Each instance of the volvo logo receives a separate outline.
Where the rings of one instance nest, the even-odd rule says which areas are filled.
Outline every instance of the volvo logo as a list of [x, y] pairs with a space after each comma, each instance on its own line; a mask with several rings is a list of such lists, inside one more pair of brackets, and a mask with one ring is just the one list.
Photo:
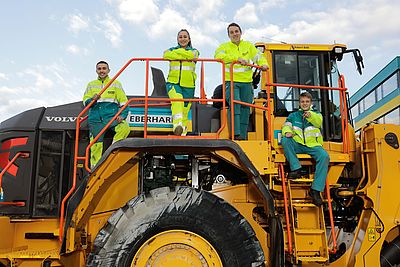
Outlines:
[[75, 122], [77, 118], [78, 117], [66, 117], [50, 116], [45, 116], [46, 120], [49, 122], [55, 122], [66, 123]]

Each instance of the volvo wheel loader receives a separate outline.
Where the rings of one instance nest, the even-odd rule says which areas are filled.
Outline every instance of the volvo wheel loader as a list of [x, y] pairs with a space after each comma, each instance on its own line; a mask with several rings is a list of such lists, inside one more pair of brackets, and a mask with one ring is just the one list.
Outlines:
[[[347, 49], [346, 45], [278, 44], [257, 43], [256, 45], [267, 57], [270, 69], [261, 73], [261, 84], [252, 104], [247, 140], [234, 141], [228, 113], [233, 111], [235, 101], [226, 102], [224, 73], [225, 64], [219, 60], [199, 59], [197, 65], [214, 64], [221, 68], [220, 97], [206, 98], [203, 80], [208, 75], [202, 66], [200, 98], [188, 99], [193, 104], [190, 113], [191, 127], [187, 136], [174, 136], [172, 132], [170, 103], [177, 100], [168, 98], [161, 70], [150, 67], [153, 62], [163, 60], [154, 58], [131, 58], [111, 80], [115, 79], [134, 62], [144, 62], [146, 76], [143, 96], [131, 96], [124, 108], [129, 109], [128, 121], [132, 130], [129, 138], [109, 145], [98, 164], [90, 170], [88, 159], [92, 143], [88, 139], [87, 109], [79, 102], [54, 107], [29, 110], [0, 123], [0, 187], [0, 266], [175, 266], [217, 267], [350, 266], [400, 266], [400, 199], [399, 195], [400, 157], [399, 148], [400, 126], [371, 123], [354, 133], [348, 108], [347, 89], [337, 63], [352, 52], [360, 73], [363, 67], [361, 53], [356, 49]], [[280, 142], [282, 125], [288, 115], [299, 108], [298, 97], [304, 91], [312, 93], [314, 106], [323, 116], [324, 147], [331, 157], [322, 207], [315, 207], [307, 193], [314, 177], [315, 161], [308, 155], [298, 154], [305, 174], [301, 178], [288, 180], [285, 175], [290, 171]], [[112, 139], [112, 133], [105, 128], [105, 142]], [[149, 89], [150, 71], [154, 82], [153, 93]]]

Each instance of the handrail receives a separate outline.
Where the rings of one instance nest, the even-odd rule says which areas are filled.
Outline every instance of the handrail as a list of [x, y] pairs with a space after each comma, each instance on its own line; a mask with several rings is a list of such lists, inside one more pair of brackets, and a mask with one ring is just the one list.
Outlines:
[[[81, 123], [87, 118], [86, 114], [90, 108], [96, 101], [92, 100], [79, 114], [76, 121], [75, 136], [74, 163], [72, 187], [71, 187], [61, 202], [60, 215], [60, 219], [59, 240], [62, 241], [65, 216], [65, 206], [67, 201], [74, 191], [75, 191], [77, 178], [77, 168], [79, 160], [84, 160], [85, 169], [90, 172], [88, 165], [89, 160], [88, 156], [88, 152], [90, 148], [108, 128], [111, 124], [132, 101], [144, 101], [145, 112], [144, 116], [144, 138], [148, 138], [147, 131], [147, 124], [149, 101], [156, 101], [160, 100], [169, 102], [173, 101], [198, 102], [204, 101], [213, 102], [222, 102], [223, 106], [223, 115], [220, 129], [217, 131], [218, 137], [226, 125], [226, 111], [225, 92], [223, 89], [223, 100], [215, 99], [186, 99], [182, 100], [178, 99], [160, 98], [155, 98], [149, 99], [149, 61], [172, 61], [162, 58], [131, 58], [110, 80], [106, 85], [99, 93], [98, 95], [102, 95], [105, 90], [109, 87], [132, 62], [137, 61], [145, 61], [146, 65], [145, 98], [132, 98], [125, 104], [102, 130], [92, 141], [86, 149], [85, 157], [79, 156], [79, 132], [81, 127]], [[219, 59], [195, 59], [193, 60], [179, 60], [179, 61], [213, 62], [221, 63], [223, 86], [225, 90], [225, 76], [224, 77], [225, 63]]]
[[[95, 101], [93, 100], [80, 112], [76, 121], [74, 160], [73, 179], [71, 188], [62, 200], [60, 212], [60, 242], [63, 237], [63, 228], [65, 216], [65, 203], [75, 190], [76, 186], [78, 161], [83, 159], [85, 168], [89, 172], [90, 172], [88, 155], [91, 147], [109, 127], [112, 123], [121, 113], [125, 109], [129, 106], [144, 106], [144, 138], [152, 137], [153, 138], [185, 138], [192, 139], [196, 138], [209, 139], [218, 139], [220, 134], [227, 125], [226, 92], [225, 69], [225, 64], [222, 60], [216, 59], [175, 60], [178, 61], [194, 61], [202, 62], [202, 73], [204, 69], [203, 62], [214, 62], [221, 63], [222, 81], [222, 99], [207, 99], [202, 97], [198, 99], [181, 99], [159, 98], [149, 98], [149, 61], [172, 61], [161, 58], [131, 58], [116, 74], [99, 93], [100, 96], [120, 75], [133, 61], [145, 61], [146, 65], [145, 82], [145, 98], [131, 98], [125, 104], [100, 132], [89, 144], [85, 151], [85, 156], [78, 156], [79, 140], [79, 131], [81, 127], [81, 123], [87, 118], [86, 114]], [[197, 102], [201, 103], [214, 102], [222, 102], [222, 119], [220, 128], [215, 135], [207, 136], [184, 136], [186, 137], [172, 136], [148, 135], [148, 106], [165, 105], [174, 101]], [[269, 70], [264, 71], [265, 78], [267, 89], [267, 107], [257, 106], [253, 104], [247, 103], [234, 99], [233, 86], [234, 88], [233, 73], [233, 66], [240, 63], [236, 61], [230, 64], [230, 78], [231, 86], [230, 90], [231, 96], [230, 102], [231, 122], [231, 139], [234, 139], [234, 104], [239, 104], [267, 111], [268, 119], [268, 141], [273, 141], [272, 113], [270, 101], [271, 87], [275, 86], [290, 87], [308, 89], [335, 90], [339, 90], [341, 99], [340, 104], [341, 106], [346, 103], [346, 99], [342, 100], [344, 94], [347, 89], [344, 85], [344, 77], [340, 88], [331, 87], [289, 84], [270, 83]], [[344, 123], [347, 106], [340, 109], [342, 120], [342, 131], [344, 151], [348, 151], [347, 145], [348, 137], [348, 132], [345, 138], [345, 127]], [[259, 65], [246, 64], [246, 66], [262, 69]], [[152, 101], [161, 101], [166, 102], [163, 104], [153, 104]], [[136, 101], [144, 101], [144, 103], [130, 104]], [[204, 85], [203, 82], [201, 85], [202, 95], [204, 90]], [[203, 72], [200, 79], [204, 79]]]
[[286, 222], [287, 233], [288, 245], [288, 250], [289, 254], [291, 254], [293, 250], [292, 245], [292, 241], [289, 217], [288, 204], [288, 198], [286, 188], [286, 181], [285, 177], [283, 163], [279, 164], [279, 170], [281, 174], [282, 182], [282, 187], [284, 199], [285, 218]]
[[[271, 123], [271, 117], [270, 100], [270, 96], [268, 93], [267, 98], [267, 108], [262, 107], [253, 105], [249, 103], [244, 102], [237, 100], [234, 99], [234, 87], [233, 72], [234, 74], [233, 68], [235, 64], [240, 64], [244, 66], [253, 67], [257, 69], [262, 69], [262, 67], [258, 65], [252, 64], [242, 64], [238, 61], [235, 61], [230, 64], [230, 107], [231, 138], [233, 141], [235, 135], [234, 128], [234, 104], [240, 104], [245, 106], [254, 107], [260, 109], [267, 110], [268, 112], [268, 123]], [[268, 78], [268, 72], [264, 70], [266, 77], [267, 80]], [[268, 138], [268, 140], [272, 140], [272, 137], [269, 133]], [[223, 89], [225, 90], [225, 86]]]
[[[344, 82], [344, 77], [342, 74], [339, 79], [339, 83], [340, 87], [315, 86], [305, 85], [292, 84], [278, 83], [270, 83], [267, 78], [266, 82], [268, 98], [270, 94], [270, 86], [279, 87], [290, 87], [304, 89], [311, 89], [330, 90], [339, 91], [340, 105], [339, 109], [341, 118], [342, 129], [343, 145], [343, 153], [349, 153], [349, 137], [347, 119], [348, 121], [347, 110], [347, 103], [345, 95], [347, 89]], [[272, 122], [268, 121], [268, 127], [272, 129]]]
[[333, 240], [333, 248], [331, 251], [332, 253], [336, 253], [337, 249], [337, 243], [335, 231], [335, 227], [334, 223], [332, 206], [330, 192], [330, 187], [328, 179], [326, 179], [326, 189], [325, 187], [327, 197], [329, 214], [331, 229], [331, 233]]
[[[29, 157], [29, 153], [23, 152], [17, 152], [13, 158], [7, 164], [0, 174], [0, 188], [1, 200], [3, 200], [3, 194], [2, 183], [3, 177], [6, 171], [8, 171], [8, 170], [19, 157], [23, 158], [27, 158]], [[8, 205], [21, 206], [25, 206], [25, 202], [17, 201], [19, 202], [5, 202], [1, 201], [0, 204], [1, 205]]]

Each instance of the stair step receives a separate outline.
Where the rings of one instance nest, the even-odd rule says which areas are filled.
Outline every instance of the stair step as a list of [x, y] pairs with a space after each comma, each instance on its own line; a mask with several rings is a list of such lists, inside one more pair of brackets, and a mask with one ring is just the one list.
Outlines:
[[[301, 177], [303, 178], [291, 179], [290, 178], [290, 182], [293, 183], [293, 182], [298, 183], [311, 183], [315, 180], [314, 179], [306, 178]], [[288, 180], [287, 178], [286, 180]]]
[[299, 259], [298, 260], [302, 261], [303, 262], [324, 262], [328, 261], [328, 258], [326, 257], [321, 257], [305, 256], [301, 256], [297, 258]]
[[295, 229], [295, 232], [299, 234], [325, 234], [324, 230], [320, 229]]
[[293, 207], [318, 207], [312, 203], [292, 203]]

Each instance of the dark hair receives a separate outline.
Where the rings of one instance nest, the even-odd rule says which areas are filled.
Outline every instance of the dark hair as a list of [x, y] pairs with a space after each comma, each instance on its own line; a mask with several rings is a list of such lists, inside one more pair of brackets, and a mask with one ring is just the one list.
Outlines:
[[188, 34], [189, 40], [188, 47], [192, 47], [191, 39], [190, 34], [188, 31], [189, 30], [183, 29], [182, 29], [178, 32], [177, 37], [180, 35], [178, 34], [184, 31]]
[[227, 32], [229, 36], [229, 27], [234, 26], [235, 26], [239, 28], [240, 33], [242, 33], [241, 27], [236, 23], [232, 22], [234, 23], [230, 23], [227, 28]]
[[109, 69], [109, 66], [107, 62], [105, 61], [100, 61], [96, 63], [96, 67], [100, 64], [106, 64]]
[[300, 99], [302, 97], [306, 97], [310, 99], [311, 100], [312, 100], [312, 96], [311, 93], [310, 93], [306, 91], [307, 92], [302, 92], [300, 95]]

